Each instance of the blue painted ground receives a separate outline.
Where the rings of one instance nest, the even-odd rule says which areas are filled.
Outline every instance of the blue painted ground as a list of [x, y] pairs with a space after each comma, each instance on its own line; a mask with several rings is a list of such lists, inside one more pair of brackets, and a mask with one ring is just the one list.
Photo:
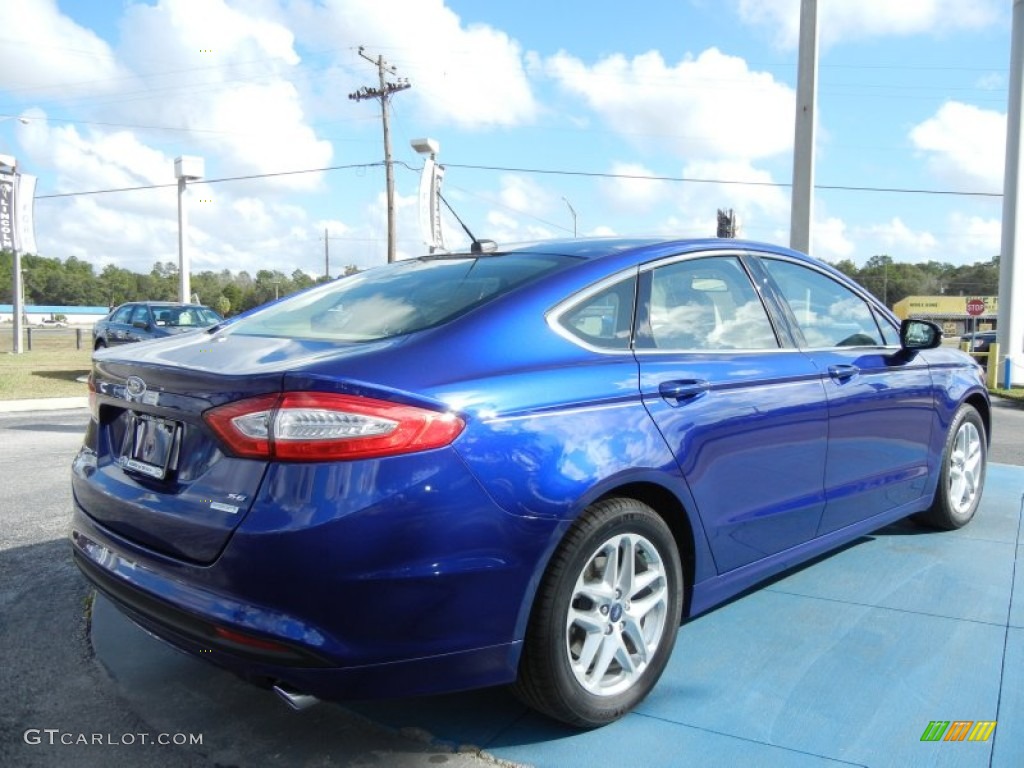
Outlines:
[[[538, 766], [813, 766], [994, 766], [1014, 768], [1024, 765], [1024, 543], [1021, 520], [1024, 483], [1023, 468], [992, 464], [979, 516], [964, 531], [935, 533], [907, 523], [891, 526], [787, 575], [682, 627], [667, 673], [648, 699], [633, 713], [614, 725], [588, 732], [571, 731], [526, 711], [504, 690], [348, 706], [396, 729], [415, 726], [452, 745], [473, 744], [498, 758]], [[998, 721], [992, 737], [984, 742], [921, 742], [921, 736], [932, 721]]]

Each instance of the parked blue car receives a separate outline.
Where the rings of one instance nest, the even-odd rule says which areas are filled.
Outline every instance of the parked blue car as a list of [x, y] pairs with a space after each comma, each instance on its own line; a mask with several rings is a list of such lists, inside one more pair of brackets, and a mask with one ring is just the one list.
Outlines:
[[828, 265], [783, 248], [736, 240], [575, 239], [420, 258], [383, 266], [312, 289], [208, 331], [96, 352], [90, 381], [91, 421], [73, 468], [73, 557], [88, 579], [139, 624], [176, 646], [268, 686], [297, 706], [313, 699], [405, 696], [507, 684], [529, 705], [567, 723], [590, 728], [621, 717], [647, 695], [664, 669], [680, 625], [768, 577], [909, 515], [945, 530], [968, 524], [982, 495], [991, 417], [979, 366], [955, 348], [942, 347], [939, 327], [921, 320], [898, 321], [882, 304]]
[[93, 325], [93, 348], [97, 350], [110, 346], [165, 337], [209, 327], [223, 321], [222, 317], [209, 307], [187, 303], [146, 301], [122, 304]]

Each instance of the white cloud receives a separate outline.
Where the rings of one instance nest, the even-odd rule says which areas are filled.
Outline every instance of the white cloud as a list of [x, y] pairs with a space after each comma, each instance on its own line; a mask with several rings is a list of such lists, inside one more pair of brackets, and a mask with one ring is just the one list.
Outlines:
[[910, 138], [915, 147], [925, 155], [932, 171], [943, 180], [969, 191], [996, 192], [1001, 191], [1005, 158], [1006, 118], [1004, 114], [951, 100], [945, 103], [934, 116], [914, 127], [910, 133]]
[[813, 229], [812, 248], [816, 257], [832, 261], [839, 259], [849, 258], [855, 251], [855, 244], [848, 236], [846, 223], [836, 217], [830, 217], [815, 221]]
[[872, 225], [865, 228], [865, 233], [883, 246], [885, 252], [906, 258], [915, 257], [931, 257], [938, 248], [939, 244], [937, 239], [932, 233], [924, 231], [918, 232], [913, 231], [898, 217], [894, 217], [888, 222], [882, 224]]
[[638, 163], [614, 162], [610, 172], [616, 176], [632, 178], [619, 178], [601, 179], [600, 188], [610, 207], [614, 210], [629, 212], [645, 211], [664, 202], [670, 194], [671, 188], [668, 182], [646, 177], [656, 177], [655, 172]]
[[440, 0], [327, 0], [315, 7], [298, 4], [288, 13], [299, 36], [313, 48], [345, 52], [344, 65], [360, 83], [377, 84], [377, 69], [354, 53], [357, 46], [366, 45], [366, 55], [375, 60], [380, 55], [398, 71], [391, 81], [403, 76], [412, 82], [412, 90], [398, 98], [418, 104], [425, 121], [451, 123], [464, 128], [509, 126], [531, 121], [539, 110], [526, 75], [527, 60], [519, 44], [502, 31], [484, 24], [463, 25], [460, 17]]
[[93, 32], [80, 26], [60, 13], [55, 0], [34, 0], [26, 3], [8, 2], [0, 4], [0, 29], [4, 30], [5, 39], [0, 47], [0, 90], [16, 94], [22, 99], [35, 98], [52, 100], [91, 97], [103, 94], [124, 84], [121, 79], [128, 75], [117, 62], [110, 46]]
[[502, 176], [500, 180], [501, 188], [499, 195], [500, 203], [517, 213], [535, 216], [549, 214], [555, 202], [555, 197], [542, 187], [527, 177], [516, 175], [507, 174]]
[[[994, 0], [897, 0], [825, 0], [818, 4], [819, 43], [826, 47], [842, 42], [883, 37], [895, 37], [922, 34], [943, 34], [960, 29], [976, 29], [992, 25], [1000, 21], [1002, 4]], [[797, 47], [799, 36], [800, 0], [735, 0], [739, 17], [746, 24], [767, 28], [778, 46], [785, 48]]]
[[[130, 5], [123, 19], [119, 55], [144, 83], [145, 90], [137, 94], [127, 93], [106, 108], [119, 122], [172, 127], [189, 133], [188, 154], [207, 154], [232, 175], [325, 167], [333, 156], [330, 142], [318, 138], [307, 122], [301, 95], [292, 80], [301, 61], [295, 50], [292, 32], [279, 23], [229, 7], [223, 0], [165, 0], [156, 6]], [[317, 174], [281, 176], [267, 182], [271, 185], [294, 189], [314, 189], [321, 183]]]
[[51, 166], [57, 174], [57, 189], [62, 192], [71, 191], [120, 188], [163, 183], [174, 183], [172, 158], [140, 141], [134, 133], [128, 130], [102, 131], [86, 127], [84, 136], [74, 125], [50, 124], [41, 110], [33, 109], [25, 112], [30, 122], [21, 133], [22, 145], [33, 164]]
[[666, 148], [677, 156], [690, 159], [719, 158], [756, 159], [787, 152], [792, 145], [794, 93], [789, 87], [775, 80], [771, 74], [751, 71], [744, 60], [710, 47], [695, 58], [689, 56], [674, 66], [667, 64], [659, 52], [653, 51], [628, 59], [621, 55], [609, 56], [590, 66], [563, 51], [547, 60], [547, 72], [568, 91], [580, 97], [614, 129], [632, 143], [646, 149]]
[[739, 159], [714, 162], [697, 162], [689, 164], [684, 168], [683, 175], [688, 178], [731, 181], [736, 183], [718, 184], [711, 183], [687, 184], [690, 201], [708, 205], [709, 201], [717, 208], [733, 208], [743, 217], [761, 216], [769, 219], [789, 216], [790, 197], [788, 189], [774, 185], [772, 177], [768, 171], [756, 168], [748, 162]]
[[[619, 222], [616, 228], [630, 235], [652, 234], [679, 237], [693, 236], [700, 237], [713, 236], [717, 229], [717, 209], [733, 209], [738, 217], [740, 237], [767, 240], [775, 239], [777, 223], [789, 216], [789, 191], [774, 184], [770, 173], [742, 160], [695, 161], [683, 167], [679, 175], [692, 181], [672, 182], [656, 178], [657, 174], [641, 164], [621, 162], [613, 163], [611, 174], [631, 177], [602, 179], [600, 187], [603, 203]], [[629, 222], [623, 229], [622, 214], [628, 215]], [[722, 180], [739, 183], [716, 183], [711, 180]]]
[[1002, 227], [1001, 218], [989, 218], [955, 212], [949, 218], [948, 252], [956, 256], [957, 263], [970, 263], [989, 260], [993, 256], [1000, 253], [1001, 247]]

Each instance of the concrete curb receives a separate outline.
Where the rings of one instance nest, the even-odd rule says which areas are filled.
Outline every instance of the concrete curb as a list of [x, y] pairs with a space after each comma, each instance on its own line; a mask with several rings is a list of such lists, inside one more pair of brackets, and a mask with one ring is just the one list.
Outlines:
[[58, 410], [84, 408], [88, 408], [88, 396], [77, 396], [75, 397], [63, 397], [11, 400], [0, 400], [0, 413]]

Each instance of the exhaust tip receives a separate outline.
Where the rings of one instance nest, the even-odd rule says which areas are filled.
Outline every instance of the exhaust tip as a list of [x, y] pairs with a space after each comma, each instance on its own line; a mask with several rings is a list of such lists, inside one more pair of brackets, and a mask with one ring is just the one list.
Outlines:
[[288, 689], [281, 684], [277, 684], [272, 687], [273, 691], [291, 707], [294, 711], [303, 711], [319, 703], [319, 699], [314, 696]]

